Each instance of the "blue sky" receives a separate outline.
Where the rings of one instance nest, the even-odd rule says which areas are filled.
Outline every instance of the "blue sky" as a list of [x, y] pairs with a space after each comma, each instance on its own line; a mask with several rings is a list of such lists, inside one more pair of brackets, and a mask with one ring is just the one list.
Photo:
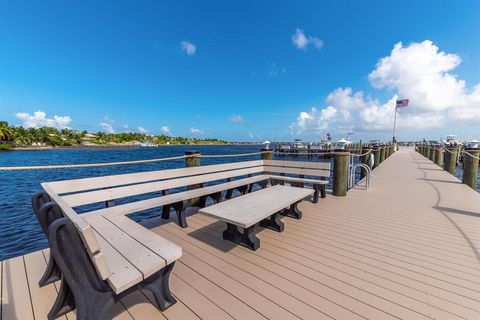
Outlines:
[[[328, 131], [338, 138], [349, 132], [355, 132], [354, 139], [391, 138], [392, 101], [397, 97], [411, 99], [410, 107], [401, 110], [398, 138], [438, 137], [450, 133], [480, 138], [474, 119], [480, 114], [480, 87], [475, 87], [480, 81], [480, 1], [167, 1], [0, 1], [0, 118], [16, 125], [40, 125], [46, 123], [83, 130], [144, 131], [157, 134], [163, 131], [174, 135], [224, 138], [230, 140], [290, 140], [295, 137], [316, 141]], [[445, 104], [439, 107], [429, 94]], [[379, 59], [390, 57], [379, 67]]]

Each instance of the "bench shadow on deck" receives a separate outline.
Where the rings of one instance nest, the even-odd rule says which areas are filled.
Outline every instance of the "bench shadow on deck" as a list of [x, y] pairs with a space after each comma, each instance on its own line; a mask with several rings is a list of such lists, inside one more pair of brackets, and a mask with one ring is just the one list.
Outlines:
[[[391, 157], [374, 172], [373, 188], [369, 190], [352, 190], [346, 198], [327, 197], [317, 204], [306, 202], [299, 204], [304, 214], [302, 221], [283, 217], [286, 230], [282, 233], [259, 229], [260, 248], [255, 252], [223, 240], [221, 234], [224, 224], [206, 216], [189, 212], [187, 219], [189, 227], [185, 229], [179, 228], [174, 221], [166, 221], [159, 218], [150, 219], [142, 224], [183, 248], [184, 254], [175, 267], [171, 279], [171, 289], [179, 303], [162, 313], [154, 306], [152, 297], [147, 292], [136, 292], [122, 300], [112, 311], [111, 318], [119, 319], [362, 319], [480, 319], [480, 264], [476, 253], [480, 245], [478, 205], [460, 206], [461, 200], [445, 197], [446, 189], [464, 187], [447, 182], [455, 181], [434, 170], [434, 166], [418, 155], [402, 152]], [[1, 263], [2, 283], [2, 319], [44, 319], [55, 297], [58, 283], [39, 289], [37, 283], [46, 265], [47, 251], [40, 251], [5, 261]], [[404, 193], [424, 192], [426, 199], [403, 200], [401, 194], [385, 196], [402, 188], [398, 185], [388, 186], [388, 182], [394, 175], [395, 168], [401, 163], [408, 163], [405, 168], [411, 175], [402, 178], [413, 186]], [[466, 200], [480, 199], [478, 195], [468, 194]], [[70, 314], [62, 319], [75, 319], [75, 314]]]

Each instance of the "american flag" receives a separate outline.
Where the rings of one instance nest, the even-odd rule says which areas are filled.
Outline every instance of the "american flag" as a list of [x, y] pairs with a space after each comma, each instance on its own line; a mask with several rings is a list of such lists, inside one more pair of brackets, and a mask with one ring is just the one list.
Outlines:
[[408, 106], [409, 100], [410, 99], [403, 99], [401, 100], [397, 100], [396, 103], [396, 108], [403, 108], [407, 106]]

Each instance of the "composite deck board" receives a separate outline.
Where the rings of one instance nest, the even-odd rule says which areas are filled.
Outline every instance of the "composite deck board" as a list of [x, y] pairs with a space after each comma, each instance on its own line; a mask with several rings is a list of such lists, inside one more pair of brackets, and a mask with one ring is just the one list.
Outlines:
[[[462, 307], [443, 299], [438, 299], [434, 296], [426, 295], [424, 291], [420, 290], [413, 290], [394, 282], [383, 279], [365, 275], [364, 271], [356, 271], [348, 268], [344, 268], [338, 263], [317, 263], [311, 260], [311, 255], [306, 257], [290, 252], [288, 254], [290, 259], [285, 258], [282, 254], [283, 248], [289, 246], [282, 243], [276, 244], [284, 235], [265, 232], [261, 235], [268, 236], [275, 238], [271, 243], [267, 239], [264, 247], [265, 251], [261, 253], [262, 258], [270, 261], [271, 268], [278, 268], [276, 264], [286, 267], [315, 281], [320, 281], [320, 277], [331, 276], [357, 286], [357, 288], [365, 288], [374, 294], [386, 298], [397, 303], [403, 301], [404, 305], [421, 310], [427, 309], [431, 313], [438, 311], [442, 312], [443, 305], [447, 304], [451, 307], [456, 309], [458, 314], [464, 314], [468, 316], [480, 316], [480, 311], [473, 311], [468, 307]], [[246, 259], [252, 259], [252, 256], [245, 254], [245, 250], [235, 249], [230, 252], [236, 251], [234, 254], [244, 257]], [[469, 307], [479, 309], [479, 302], [474, 302]], [[431, 308], [428, 304], [436, 304], [438, 309]], [[455, 318], [455, 314], [450, 314], [451, 319]], [[321, 270], [325, 275], [320, 274], [317, 270]], [[297, 277], [296, 281], [301, 281], [301, 277]], [[321, 281], [327, 284], [328, 280]], [[283, 270], [280, 274], [286, 274]], [[258, 259], [257, 263], [262, 260]]]
[[[174, 222], [156, 218], [145, 221], [143, 225], [183, 248], [184, 253], [174, 268], [171, 279], [171, 290], [179, 302], [164, 312], [158, 310], [151, 294], [145, 291], [137, 291], [124, 298], [111, 312], [111, 319], [158, 319], [162, 320], [205, 319], [470, 319], [480, 319], [480, 195], [411, 149], [402, 149], [374, 170], [370, 189], [355, 188], [345, 197], [328, 196], [317, 204], [303, 202], [298, 206], [303, 212], [303, 220], [284, 218], [285, 231], [281, 233], [259, 229], [260, 248], [254, 252], [223, 240], [221, 232], [226, 225], [211, 217], [193, 213], [187, 217], [189, 228], [181, 229]], [[39, 289], [38, 281], [44, 270], [48, 257], [48, 250], [0, 262], [0, 283], [2, 299], [1, 319], [44, 319], [58, 290], [59, 282]], [[69, 313], [66, 318], [70, 320], [75, 319], [75, 313]]]

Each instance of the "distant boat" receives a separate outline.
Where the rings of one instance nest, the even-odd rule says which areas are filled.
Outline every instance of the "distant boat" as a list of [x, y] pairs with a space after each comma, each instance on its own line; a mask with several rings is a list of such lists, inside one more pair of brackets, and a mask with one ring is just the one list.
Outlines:
[[462, 145], [461, 139], [460, 141], [458, 138], [458, 136], [454, 135], [448, 135], [443, 139], [442, 138], [441, 143], [446, 146], [453, 146]]
[[140, 146], [143, 147], [158, 147], [158, 145], [151, 142], [140, 142]]
[[351, 140], [344, 138], [343, 138], [339, 140], [335, 143], [335, 149], [344, 150], [348, 147], [347, 146], [351, 144], [352, 142]]

